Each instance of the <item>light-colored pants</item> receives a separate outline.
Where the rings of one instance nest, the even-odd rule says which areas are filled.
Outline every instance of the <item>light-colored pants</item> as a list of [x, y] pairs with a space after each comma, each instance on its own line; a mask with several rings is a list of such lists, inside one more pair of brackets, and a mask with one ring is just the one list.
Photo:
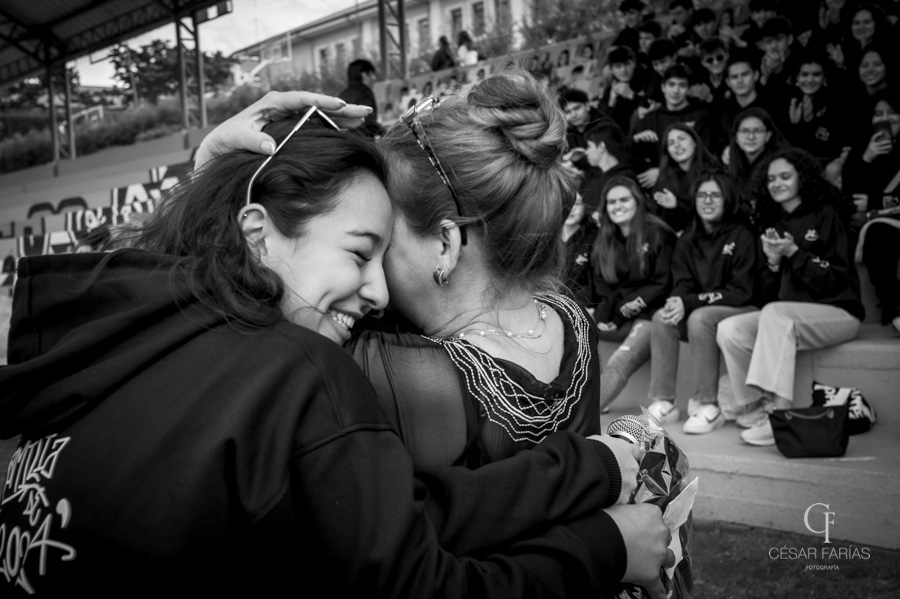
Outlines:
[[628, 322], [615, 333], [597, 332], [600, 340], [615, 341], [622, 340], [621, 344], [610, 357], [603, 369], [601, 375], [601, 384], [600, 403], [601, 409], [616, 399], [619, 394], [626, 385], [631, 375], [650, 359], [650, 347], [651, 321], [642, 318]]
[[845, 310], [829, 305], [800, 302], [773, 302], [765, 306], [762, 310], [730, 317], [718, 323], [717, 342], [723, 354], [734, 391], [734, 398], [739, 407], [748, 405], [764, 397], [792, 401], [795, 376], [796, 351], [828, 347], [851, 340], [857, 335], [861, 321]]

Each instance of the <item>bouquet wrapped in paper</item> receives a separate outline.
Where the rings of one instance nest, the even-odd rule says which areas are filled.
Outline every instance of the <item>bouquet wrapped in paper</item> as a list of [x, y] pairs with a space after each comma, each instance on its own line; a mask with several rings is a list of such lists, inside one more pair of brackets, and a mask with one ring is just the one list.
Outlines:
[[[661, 569], [660, 576], [669, 598], [678, 599], [692, 599], [694, 595], [690, 556], [691, 512], [698, 485], [697, 479], [689, 480], [690, 469], [687, 457], [652, 414], [642, 408], [642, 416], [627, 416], [614, 420], [608, 427], [608, 434], [622, 438], [641, 446], [645, 453], [640, 463], [637, 486], [630, 499], [630, 503], [651, 503], [663, 509], [663, 519], [672, 532], [672, 541], [669, 547], [677, 559], [672, 567]], [[643, 599], [647, 597], [642, 588], [635, 585], [627, 585], [618, 595], [618, 599]]]

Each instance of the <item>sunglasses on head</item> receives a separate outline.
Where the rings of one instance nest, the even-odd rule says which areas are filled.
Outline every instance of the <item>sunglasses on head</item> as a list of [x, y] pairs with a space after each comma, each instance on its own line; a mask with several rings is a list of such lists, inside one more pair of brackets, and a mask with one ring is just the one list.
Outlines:
[[[464, 215], [459, 197], [452, 185], [447, 174], [433, 148], [428, 138], [424, 127], [421, 121], [421, 115], [430, 114], [440, 105], [440, 99], [433, 96], [425, 96], [414, 105], [401, 117], [401, 121], [409, 128], [421, 149], [425, 152], [438, 175], [449, 191], [457, 209], [458, 216], [463, 219]], [[461, 244], [465, 245], [467, 241], [466, 231], [463, 225], [459, 225]]]
[[314, 106], [305, 112], [292, 129], [278, 145], [273, 153], [267, 157], [256, 170], [251, 177], [247, 188], [246, 205], [252, 204], [252, 187], [255, 180], [264, 167], [265, 167], [291, 138], [314, 114], [318, 114], [322, 120], [336, 130], [340, 129], [327, 115], [318, 108]]

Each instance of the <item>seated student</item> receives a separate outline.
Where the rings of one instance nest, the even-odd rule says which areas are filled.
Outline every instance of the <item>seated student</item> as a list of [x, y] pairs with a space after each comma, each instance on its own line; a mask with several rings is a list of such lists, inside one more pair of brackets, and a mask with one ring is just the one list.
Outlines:
[[[571, 150], [578, 148], [584, 149], [586, 145], [584, 137], [585, 130], [593, 124], [610, 118], [593, 107], [590, 103], [587, 93], [582, 90], [574, 88], [565, 88], [560, 91], [559, 100], [560, 104], [566, 115], [566, 137], [567, 147]], [[583, 157], [573, 162], [573, 166], [583, 173], [590, 169], [587, 162]]]
[[679, 56], [690, 56], [695, 46], [699, 42], [691, 26], [691, 20], [693, 16], [694, 10], [693, 0], [671, 0], [668, 5], [669, 14], [672, 19], [667, 32], [667, 37], [674, 42], [678, 50]]
[[718, 20], [715, 12], [711, 9], [707, 7], [695, 9], [692, 15], [690, 23], [690, 27], [694, 34], [691, 43], [691, 48], [679, 51], [680, 60], [689, 67], [693, 72], [698, 73], [703, 69], [700, 63], [700, 46], [703, 42], [717, 37], [717, 30]]
[[743, 33], [747, 27], [738, 25], [735, 19], [735, 12], [733, 8], [729, 6], [724, 6], [719, 13], [718, 28], [717, 32], [719, 37], [726, 45], [726, 47], [736, 47], [743, 48], [748, 46], [747, 42], [743, 38]]
[[643, 71], [638, 69], [634, 51], [626, 46], [615, 47], [609, 52], [607, 60], [612, 76], [610, 83], [601, 101], [600, 109], [610, 116], [624, 131], [629, 129], [632, 117], [639, 105], [645, 105], [648, 100], [648, 78]]
[[594, 240], [598, 231], [597, 224], [590, 215], [587, 207], [584, 203], [579, 193], [576, 200], [563, 225], [561, 237], [565, 243], [566, 251], [566, 264], [564, 286], [564, 291], [581, 305], [586, 305], [590, 304], [589, 281], [590, 255]]
[[693, 128], [682, 123], [673, 123], [667, 129], [660, 143], [660, 174], [654, 187], [652, 197], [654, 201], [651, 205], [652, 211], [678, 233], [684, 231], [692, 221], [696, 211], [691, 190], [697, 173], [719, 167], [719, 162], [706, 148]]
[[900, 49], [896, 42], [891, 35], [891, 25], [883, 9], [876, 4], [866, 3], [859, 3], [849, 14], [849, 27], [836, 45], [832, 47], [831, 57], [838, 68], [852, 70], [859, 65], [864, 49], [871, 44], [875, 43], [887, 46], [895, 55]]
[[703, 68], [697, 71], [694, 85], [691, 86], [690, 92], [693, 97], [702, 102], [716, 104], [723, 103], [730, 91], [727, 85], [725, 74], [729, 54], [727, 44], [720, 37], [714, 37], [701, 42], [699, 50], [700, 63]]
[[591, 298], [600, 339], [623, 342], [610, 357], [602, 370], [600, 404], [602, 410], [618, 396], [631, 374], [650, 358], [650, 317], [661, 307], [671, 288], [671, 258], [676, 236], [669, 226], [650, 212], [646, 198], [638, 185], [628, 177], [615, 177], [608, 181], [601, 195], [601, 204], [598, 210], [600, 225], [591, 256]]
[[759, 78], [758, 61], [754, 52], [742, 49], [736, 49], [730, 52], [725, 71], [726, 83], [730, 92], [723, 101], [710, 107], [708, 116], [709, 144], [710, 150], [718, 156], [728, 145], [734, 121], [738, 113], [751, 107], [759, 107], [769, 112], [769, 102], [764, 92], [758, 84]]
[[717, 324], [725, 318], [755, 309], [751, 304], [754, 297], [757, 274], [757, 238], [747, 225], [746, 214], [741, 208], [731, 180], [722, 170], [701, 172], [691, 188], [695, 206], [691, 228], [677, 240], [672, 261], [673, 289], [664, 307], [653, 314], [651, 339], [651, 377], [648, 395], [652, 402], [648, 408], [664, 425], [678, 422], [680, 414], [674, 404], [680, 340], [688, 340], [691, 356], [693, 391], [688, 403], [688, 418], [683, 427], [685, 434], [706, 434], [725, 424], [717, 401], [720, 355], [716, 341]]
[[760, 269], [762, 298], [770, 301], [759, 311], [730, 317], [718, 323], [717, 342], [725, 359], [736, 402], [745, 411], [736, 418], [738, 426], [748, 428], [740, 436], [746, 443], [759, 446], [775, 445], [768, 414], [775, 408], [789, 408], [793, 402], [796, 351], [827, 347], [852, 340], [857, 334], [864, 312], [859, 293], [859, 281], [853, 260], [853, 246], [842, 213], [846, 201], [840, 191], [823, 178], [820, 165], [809, 153], [797, 147], [775, 152], [762, 166], [755, 185], [759, 216], [764, 232], [761, 238], [766, 264]]
[[662, 78], [665, 72], [672, 66], [678, 64], [677, 55], [677, 48], [671, 40], [667, 38], [660, 38], [651, 43], [648, 53], [648, 59], [651, 65], [652, 71], [648, 71], [649, 77], [650, 98], [653, 102], [661, 104], [665, 101], [662, 92]]
[[848, 107], [841, 91], [844, 87], [835, 73], [831, 72], [831, 62], [822, 55], [802, 53], [796, 62], [797, 70], [792, 76], [792, 86], [788, 93], [773, 99], [772, 109], [780, 114], [779, 119], [784, 133], [792, 145], [804, 148], [821, 161], [823, 165], [839, 157], [850, 141], [847, 113]]
[[789, 144], [767, 112], [761, 108], [751, 107], [739, 113], [733, 124], [729, 145], [724, 154], [728, 172], [737, 190], [741, 204], [748, 209], [755, 222], [756, 208], [756, 198], [752, 192], [752, 186], [755, 176], [756, 168], [761, 164], [765, 163], [768, 156], [780, 150], [788, 148]]
[[765, 89], [771, 98], [785, 93], [789, 88], [790, 76], [798, 70], [796, 62], [802, 50], [799, 44], [795, 42], [791, 23], [786, 17], [778, 16], [764, 22], [761, 32], [761, 44], [764, 53], [760, 65], [760, 83]]
[[[853, 147], [842, 169], [843, 191], [864, 196], [865, 211], [869, 212], [890, 209], [900, 210], [900, 128], [900, 87], [890, 87], [874, 94], [869, 126], [864, 137], [866, 141]], [[892, 323], [900, 330], [900, 238], [900, 212], [878, 219], [876, 213], [872, 215], [873, 221], [865, 225], [860, 237], [859, 259], [865, 264], [879, 303], [882, 324]]]
[[625, 46], [631, 49], [636, 54], [639, 50], [639, 34], [638, 27], [641, 23], [643, 18], [643, 12], [647, 6], [640, 0], [623, 0], [619, 5], [619, 9], [623, 16], [623, 22], [624, 26], [613, 41], [611, 46]]
[[743, 40], [748, 43], [748, 48], [762, 50], [761, 45], [762, 40], [761, 31], [765, 22], [778, 15], [777, 6], [779, 0], [751, 0], [748, 4], [748, 8], [750, 16], [750, 22], [747, 28], [742, 35]]
[[583, 195], [586, 208], [589, 213], [596, 211], [601, 203], [601, 194], [607, 183], [613, 177], [625, 176], [636, 181], [636, 176], [627, 161], [624, 133], [614, 122], [607, 120], [591, 126], [584, 134], [586, 142], [586, 160], [592, 166], [586, 176]]
[[650, 56], [650, 46], [657, 40], [662, 38], [662, 28], [658, 21], [654, 20], [643, 22], [638, 28], [639, 36], [639, 49], [636, 55], [639, 67], [649, 71], [652, 67]]
[[706, 116], [706, 108], [691, 101], [687, 93], [690, 83], [690, 74], [686, 67], [677, 64], [668, 69], [663, 76], [662, 90], [665, 104], [648, 113], [632, 125], [631, 138], [634, 145], [634, 166], [639, 173], [638, 178], [643, 188], [652, 189], [659, 175], [659, 153], [658, 146], [670, 124], [680, 122], [693, 127]]

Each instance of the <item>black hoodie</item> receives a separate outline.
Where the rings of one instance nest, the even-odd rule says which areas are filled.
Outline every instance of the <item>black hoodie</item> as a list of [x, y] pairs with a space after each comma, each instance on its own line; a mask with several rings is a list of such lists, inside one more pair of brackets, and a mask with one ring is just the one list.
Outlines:
[[765, 265], [761, 269], [763, 290], [768, 300], [820, 303], [842, 308], [860, 320], [864, 319], [865, 313], [860, 297], [860, 283], [853, 259], [853, 249], [846, 227], [835, 209], [830, 206], [817, 207], [802, 202], [792, 213], [782, 212], [781, 219], [773, 226], [781, 233], [790, 233], [799, 249], [791, 258], [783, 257], [780, 262], [780, 272], [774, 272]]
[[728, 222], [720, 225], [709, 233], [698, 223], [677, 240], [672, 260], [673, 288], [671, 294], [682, 298], [686, 316], [699, 307], [716, 305], [741, 307], [751, 304], [754, 296], [757, 267], [757, 238], [746, 225], [739, 222]]
[[[187, 278], [170, 257], [128, 250], [107, 255], [85, 254], [23, 258], [19, 264], [7, 365], [0, 368], [0, 437], [22, 436], [7, 472], [0, 503], [0, 594], [155, 596], [178, 594], [276, 595], [291, 589], [304, 594], [396, 596], [454, 596], [559, 595], [609, 585], [625, 572], [625, 546], [612, 520], [602, 510], [619, 494], [620, 480], [614, 456], [605, 446], [568, 433], [551, 434], [538, 448], [475, 471], [447, 468], [414, 479], [408, 453], [382, 411], [365, 376], [340, 346], [316, 333], [287, 322], [251, 332], [242, 331], [193, 298]], [[564, 527], [550, 525], [563, 514], [579, 519]]]

